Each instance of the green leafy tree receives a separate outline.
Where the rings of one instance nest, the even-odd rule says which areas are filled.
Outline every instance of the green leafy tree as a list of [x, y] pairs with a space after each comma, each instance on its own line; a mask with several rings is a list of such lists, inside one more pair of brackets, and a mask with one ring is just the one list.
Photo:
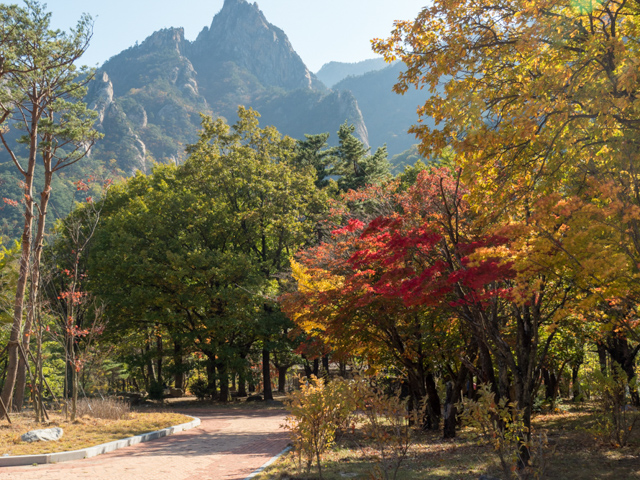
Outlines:
[[336, 162], [337, 147], [328, 147], [328, 143], [329, 133], [313, 135], [305, 135], [305, 140], [298, 140], [296, 144], [296, 150], [295, 162], [302, 166], [308, 166], [313, 167], [316, 173], [316, 179], [315, 183], [318, 188], [326, 187], [329, 184], [330, 168]]
[[252, 345], [260, 340], [267, 353], [274, 338], [288, 322], [280, 312], [275, 300], [279, 291], [279, 275], [288, 265], [288, 256], [313, 236], [316, 212], [322, 209], [323, 197], [314, 184], [315, 179], [313, 170], [294, 165], [295, 140], [281, 136], [273, 127], [259, 128], [257, 113], [240, 107], [238, 123], [230, 127], [222, 121], [204, 117], [199, 142], [188, 148], [189, 158], [182, 167], [158, 166], [149, 177], [139, 175], [109, 190], [106, 200], [102, 223], [97, 230], [89, 264], [94, 292], [105, 300], [113, 334], [117, 336], [117, 329], [165, 326], [172, 336], [188, 343], [207, 357], [212, 381], [214, 368], [220, 381], [220, 399], [228, 399], [228, 375], [233, 370], [241, 370]]
[[373, 155], [368, 155], [368, 150], [360, 140], [354, 136], [355, 126], [344, 123], [338, 131], [339, 145], [337, 151], [337, 161], [331, 173], [340, 176], [338, 184], [343, 191], [360, 188], [368, 184], [377, 184], [390, 178], [390, 165], [387, 158], [386, 146], [377, 149]]

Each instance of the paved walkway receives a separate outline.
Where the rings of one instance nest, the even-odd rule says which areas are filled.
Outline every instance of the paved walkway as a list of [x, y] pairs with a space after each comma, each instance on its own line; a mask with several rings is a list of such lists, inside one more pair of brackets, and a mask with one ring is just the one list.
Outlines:
[[242, 480], [285, 448], [288, 443], [288, 436], [281, 427], [285, 415], [284, 411], [266, 410], [236, 410], [232, 409], [193, 410], [183, 412], [200, 418], [202, 423], [199, 427], [167, 437], [136, 445], [88, 459], [57, 464], [22, 467], [0, 467], [0, 480], [72, 480], [79, 479], [102, 480]]

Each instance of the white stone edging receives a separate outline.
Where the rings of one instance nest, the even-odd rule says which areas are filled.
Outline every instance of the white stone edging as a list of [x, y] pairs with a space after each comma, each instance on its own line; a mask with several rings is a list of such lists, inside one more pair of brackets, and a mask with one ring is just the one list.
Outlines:
[[259, 468], [257, 469], [253, 472], [247, 477], [243, 480], [250, 480], [254, 478], [256, 476], [261, 473], [268, 467], [272, 464], [279, 458], [283, 455], [290, 451], [293, 448], [290, 446], [288, 446], [278, 454], [272, 458]]
[[194, 420], [190, 422], [139, 435], [94, 446], [79, 450], [35, 455], [0, 456], [0, 467], [11, 466], [18, 466], [38, 464], [48, 464], [89, 458], [129, 446], [164, 437], [199, 426], [201, 422], [199, 418], [186, 415]]

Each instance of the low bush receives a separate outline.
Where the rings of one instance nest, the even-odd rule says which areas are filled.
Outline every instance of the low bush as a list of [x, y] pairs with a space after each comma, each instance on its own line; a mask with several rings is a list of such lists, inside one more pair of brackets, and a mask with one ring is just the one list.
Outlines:
[[197, 399], [201, 401], [210, 395], [211, 391], [207, 381], [203, 378], [197, 378], [189, 385], [189, 390]]
[[300, 389], [289, 394], [286, 400], [290, 413], [286, 418], [285, 428], [289, 430], [301, 466], [303, 456], [306, 463], [308, 473], [315, 458], [317, 466], [319, 478], [322, 479], [321, 456], [334, 442], [337, 429], [346, 428], [349, 418], [357, 408], [355, 390], [350, 382], [342, 379], [337, 379], [327, 383], [322, 379], [313, 377], [300, 379]]
[[626, 373], [617, 365], [611, 374], [606, 375], [598, 371], [592, 372], [587, 381], [592, 392], [598, 413], [595, 426], [589, 430], [596, 438], [604, 443], [609, 443], [615, 447], [625, 447], [640, 419], [640, 414], [636, 408], [632, 406], [631, 391], [638, 389], [635, 381], [629, 382]]
[[[463, 398], [459, 410], [459, 417], [463, 424], [473, 428], [476, 436], [482, 441], [490, 444], [499, 458], [502, 469], [506, 478], [526, 479], [533, 478], [539, 479], [544, 477], [547, 467], [549, 454], [547, 437], [544, 432], [534, 435], [528, 435], [528, 428], [524, 425], [522, 412], [516, 408], [514, 404], [503, 398], [496, 402], [495, 395], [488, 385], [482, 385], [478, 391], [478, 400]], [[528, 461], [523, 460], [523, 449], [529, 453], [530, 457]]]
[[152, 381], [150, 385], [148, 394], [150, 399], [155, 400], [163, 400], [164, 396], [164, 387], [162, 383], [156, 381]]
[[377, 387], [376, 383], [360, 378], [349, 380], [339, 378], [329, 382], [313, 377], [301, 379], [301, 389], [289, 395], [286, 401], [290, 410], [285, 426], [290, 432], [298, 458], [298, 469], [305, 461], [308, 474], [315, 459], [319, 477], [323, 478], [321, 461], [324, 453], [334, 444], [337, 432], [355, 430], [356, 423], [361, 424], [364, 435], [358, 445], [364, 452], [372, 448], [377, 452], [377, 462], [369, 473], [372, 479], [389, 480], [397, 478], [401, 464], [407, 457], [413, 438], [406, 401], [400, 398], [399, 392], [389, 394]]
[[402, 462], [406, 459], [413, 441], [414, 432], [410, 425], [417, 423], [415, 417], [411, 423], [406, 399], [402, 399], [399, 391], [386, 393], [376, 388], [372, 383], [360, 380], [356, 385], [358, 402], [362, 410], [364, 439], [368, 442], [368, 446], [374, 448], [377, 452], [377, 463], [371, 473], [371, 478], [377, 480], [396, 480]]

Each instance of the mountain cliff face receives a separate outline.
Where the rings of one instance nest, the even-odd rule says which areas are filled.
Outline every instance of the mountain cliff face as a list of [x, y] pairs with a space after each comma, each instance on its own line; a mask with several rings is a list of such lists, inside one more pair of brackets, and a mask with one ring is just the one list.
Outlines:
[[138, 46], [127, 49], [105, 63], [90, 86], [87, 102], [98, 111], [99, 127], [105, 135], [92, 151], [92, 157], [107, 161], [115, 158], [119, 167], [129, 175], [137, 170], [147, 173], [153, 161], [168, 162], [180, 162], [184, 158], [184, 145], [196, 141], [200, 120], [200, 112], [211, 114], [211, 109], [204, 96], [200, 94], [196, 71], [185, 53], [190, 44], [184, 39], [184, 29], [166, 29], [154, 33]]
[[355, 98], [348, 92], [331, 92], [307, 68], [293, 48], [284, 32], [268, 22], [256, 4], [250, 4], [244, 0], [225, 0], [223, 8], [193, 42], [185, 41], [183, 28], [172, 28], [155, 32], [143, 42], [120, 53], [105, 63], [90, 86], [87, 102], [98, 112], [99, 126], [106, 136], [92, 151], [93, 159], [106, 161], [115, 159], [119, 167], [129, 175], [138, 170], [147, 172], [153, 162], [181, 162], [184, 158], [184, 146], [196, 141], [201, 113], [225, 117], [230, 123], [235, 120], [238, 105], [252, 106], [263, 115], [262, 123], [275, 125], [282, 133], [301, 139], [305, 133], [330, 132], [334, 138], [339, 126], [346, 121], [355, 125], [357, 133], [364, 142], [368, 143], [367, 130]]
[[[353, 94], [361, 111], [368, 130], [368, 139], [373, 148], [379, 147], [386, 143], [390, 155], [395, 155], [408, 149], [418, 142], [413, 134], [406, 133], [410, 126], [418, 121], [417, 108], [424, 103], [429, 94], [427, 89], [419, 90], [411, 88], [403, 95], [396, 94], [392, 89], [402, 68], [402, 64], [391, 64], [382, 70], [372, 71], [359, 76], [349, 76], [332, 87], [337, 90], [347, 90]], [[427, 125], [434, 127], [433, 119], [424, 119]]]
[[222, 9], [214, 18], [210, 27], [203, 30], [192, 45], [190, 57], [199, 71], [205, 71], [214, 66], [230, 62], [253, 75], [263, 87], [278, 87], [290, 90], [301, 88], [306, 89], [324, 89], [324, 87], [308, 69], [293, 48], [284, 32], [268, 22], [256, 4], [251, 5], [243, 0], [226, 0]]

